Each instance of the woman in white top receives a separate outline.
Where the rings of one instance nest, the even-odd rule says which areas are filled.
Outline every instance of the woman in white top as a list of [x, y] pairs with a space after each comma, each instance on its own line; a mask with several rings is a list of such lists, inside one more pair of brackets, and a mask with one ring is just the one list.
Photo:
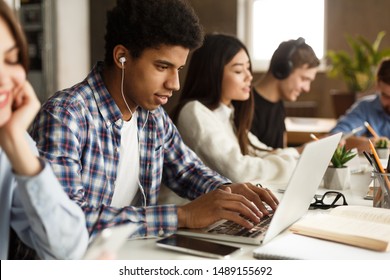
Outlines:
[[[27, 47], [24, 35], [11, 10], [4, 1], [0, 0], [0, 144], [0, 259], [15, 258], [15, 250], [10, 249], [10, 233], [12, 228], [13, 237], [18, 236], [22, 242], [35, 251], [39, 258], [48, 259], [78, 259], [82, 257], [88, 245], [88, 233], [86, 227], [84, 215], [79, 206], [72, 202], [65, 193], [51, 170], [50, 165], [37, 157], [38, 153], [35, 144], [25, 131], [38, 111], [40, 106], [39, 102], [30, 84], [26, 80], [27, 58]], [[11, 242], [21, 248], [18, 242]]]
[[206, 164], [228, 178], [235, 182], [244, 181], [266, 185], [286, 185], [295, 167], [299, 154], [296, 148], [289, 148], [273, 150], [262, 143], [249, 131], [253, 114], [253, 98], [251, 86], [252, 78], [251, 63], [247, 49], [238, 39], [233, 36], [222, 34], [210, 34], [205, 36], [204, 44], [193, 53], [189, 66], [187, 75], [180, 98], [179, 103], [173, 115], [174, 120], [186, 144], [193, 149]]

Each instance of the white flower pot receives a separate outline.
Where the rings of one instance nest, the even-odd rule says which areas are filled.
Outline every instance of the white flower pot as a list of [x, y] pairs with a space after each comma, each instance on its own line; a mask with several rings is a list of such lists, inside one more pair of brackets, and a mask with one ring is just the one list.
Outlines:
[[381, 159], [385, 159], [387, 160], [389, 156], [389, 149], [387, 148], [376, 148], [376, 152], [377, 152], [379, 158]]
[[335, 168], [331, 166], [329, 166], [326, 171], [324, 175], [324, 188], [335, 190], [344, 190], [350, 188], [351, 182], [351, 176], [349, 167]]

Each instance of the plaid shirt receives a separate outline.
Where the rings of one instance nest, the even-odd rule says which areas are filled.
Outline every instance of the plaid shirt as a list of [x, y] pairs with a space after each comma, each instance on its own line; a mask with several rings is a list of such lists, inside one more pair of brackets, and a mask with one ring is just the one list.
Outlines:
[[121, 131], [123, 123], [122, 114], [105, 86], [101, 76], [103, 64], [99, 62], [85, 80], [71, 88], [58, 92], [45, 103], [35, 120], [30, 131], [42, 156], [49, 160], [54, 171], [69, 197], [81, 206], [86, 216], [88, 230], [92, 235], [104, 228], [128, 222], [140, 224], [140, 229], [134, 236], [153, 236], [172, 233], [177, 230], [177, 208], [173, 205], [157, 205], [161, 182], [183, 197], [193, 199], [216, 188], [229, 181], [204, 165], [192, 150], [184, 144], [176, 128], [162, 107], [150, 112], [138, 107], [138, 130], [140, 161], [139, 180], [145, 191], [147, 207], [130, 206], [122, 208], [110, 207], [114, 191], [120, 155]]

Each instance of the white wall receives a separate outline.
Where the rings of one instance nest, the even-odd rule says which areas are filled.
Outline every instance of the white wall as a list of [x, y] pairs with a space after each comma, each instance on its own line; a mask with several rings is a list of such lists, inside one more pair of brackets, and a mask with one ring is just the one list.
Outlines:
[[56, 0], [57, 29], [57, 85], [58, 89], [63, 89], [83, 80], [90, 70], [90, 58], [89, 15], [89, 0]]
[[9, 6], [13, 7], [13, 0], [5, 0], [6, 4], [7, 2]]

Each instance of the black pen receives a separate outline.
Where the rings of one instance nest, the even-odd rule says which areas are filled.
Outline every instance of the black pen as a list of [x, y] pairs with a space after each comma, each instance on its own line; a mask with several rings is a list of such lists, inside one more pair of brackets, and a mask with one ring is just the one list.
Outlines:
[[371, 157], [368, 153], [369, 152], [363, 151], [363, 153], [366, 158], [369, 162], [372, 167], [373, 165], [373, 163]]
[[374, 171], [378, 173], [382, 173], [381, 170], [380, 165], [379, 167], [380, 162], [378, 163], [375, 158], [374, 154], [370, 153], [371, 160], [373, 164], [374, 170]]
[[386, 171], [388, 173], [390, 173], [390, 154], [389, 156], [387, 164]]

